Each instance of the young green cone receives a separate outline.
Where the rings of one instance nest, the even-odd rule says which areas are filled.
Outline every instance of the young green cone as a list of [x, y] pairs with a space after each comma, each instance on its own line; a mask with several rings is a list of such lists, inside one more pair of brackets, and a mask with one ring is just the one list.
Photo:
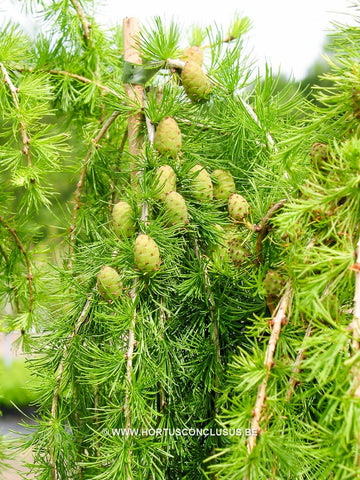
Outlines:
[[270, 269], [267, 273], [263, 282], [264, 288], [267, 295], [275, 297], [280, 296], [282, 290], [285, 284], [284, 278], [283, 277], [279, 272], [271, 270]]
[[218, 200], [227, 200], [230, 194], [234, 193], [236, 189], [234, 180], [230, 172], [225, 170], [217, 169], [212, 172], [212, 177], [217, 181], [214, 184], [213, 194], [214, 192], [214, 198]]
[[203, 166], [198, 164], [191, 168], [189, 172], [193, 177], [191, 181], [192, 190], [192, 194], [194, 198], [201, 201], [204, 200], [211, 200], [213, 197], [213, 187], [210, 176]]
[[192, 46], [184, 50], [183, 54], [181, 55], [180, 59], [185, 62], [192, 61], [201, 66], [203, 62], [203, 55], [204, 57], [203, 51], [200, 47], [196, 46]]
[[315, 167], [320, 170], [326, 162], [328, 158], [329, 150], [329, 146], [326, 144], [318, 142], [314, 142], [316, 143], [313, 143], [310, 150], [310, 154], [312, 162], [314, 166]]
[[167, 194], [172, 191], [176, 191], [176, 175], [174, 171], [171, 166], [167, 165], [163, 165], [158, 168], [156, 172], [156, 176], [158, 180], [158, 184], [159, 188], [157, 192], [154, 196], [155, 199], [160, 200], [164, 200]]
[[160, 265], [160, 255], [158, 247], [154, 240], [146, 234], [140, 234], [136, 239], [134, 246], [134, 262], [136, 267], [140, 270], [145, 272], [149, 272], [154, 271], [158, 269]]
[[158, 125], [155, 133], [154, 146], [161, 154], [167, 154], [175, 158], [180, 151], [182, 144], [182, 139], [181, 132], [176, 121], [170, 116], [164, 118], [160, 121]]
[[248, 203], [244, 197], [238, 194], [234, 193], [229, 196], [228, 203], [228, 211], [230, 216], [235, 220], [240, 220], [244, 218], [245, 218], [245, 216], [249, 214], [249, 212], [250, 208]]
[[116, 270], [111, 267], [107, 266], [103, 266], [97, 276], [97, 284], [98, 290], [104, 297], [108, 299], [119, 298], [122, 293], [122, 283], [119, 275]]
[[195, 101], [199, 101], [203, 99], [207, 99], [212, 89], [211, 84], [209, 80], [200, 65], [199, 65], [193, 61], [187, 61], [183, 69], [181, 77], [184, 89], [187, 94], [191, 100]]
[[170, 225], [185, 226], [188, 222], [188, 212], [186, 204], [184, 198], [178, 192], [172, 191], [165, 196], [164, 202], [166, 209], [167, 220]]
[[228, 239], [228, 248], [229, 256], [236, 266], [240, 266], [245, 262], [247, 257], [248, 257], [248, 254], [246, 250], [243, 246], [243, 239], [238, 235], [236, 234], [232, 234]]
[[115, 234], [120, 237], [125, 236], [129, 237], [134, 234], [135, 230], [135, 223], [133, 217], [133, 210], [131, 206], [125, 201], [121, 201], [114, 205], [112, 213], [113, 227]]

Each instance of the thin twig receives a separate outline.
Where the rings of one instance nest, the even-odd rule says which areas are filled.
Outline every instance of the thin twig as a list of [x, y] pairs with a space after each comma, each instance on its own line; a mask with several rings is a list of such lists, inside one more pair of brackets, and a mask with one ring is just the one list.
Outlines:
[[112, 124], [119, 115], [119, 111], [114, 111], [107, 120], [102, 127], [96, 136], [91, 141], [91, 145], [83, 161], [83, 166], [76, 189], [74, 193], [74, 204], [73, 208], [71, 224], [70, 229], [70, 245], [69, 254], [68, 269], [72, 269], [76, 232], [76, 223], [78, 212], [80, 208], [80, 201], [83, 187], [86, 176], [89, 161], [94, 151], [99, 148], [99, 144], [102, 138], [108, 130]]
[[7, 85], [10, 91], [16, 109], [19, 113], [20, 118], [19, 123], [19, 128], [21, 136], [23, 146], [22, 151], [23, 155], [26, 156], [27, 164], [30, 168], [32, 165], [32, 161], [30, 151], [30, 139], [27, 133], [25, 124], [21, 113], [19, 97], [18, 96], [18, 89], [13, 83], [4, 64], [0, 62], [0, 69], [2, 73], [5, 84]]
[[65, 76], [78, 80], [79, 82], [92, 84], [96, 85], [99, 89], [107, 93], [113, 94], [115, 96], [120, 96], [117, 92], [110, 88], [96, 81], [80, 75], [63, 70], [59, 70], [51, 69], [47, 71], [47, 72], [54, 75]]
[[167, 59], [167, 64], [169, 68], [173, 68], [182, 70], [184, 67], [186, 62], [183, 61], [178, 59], [169, 59], [171, 58]]
[[247, 447], [249, 454], [255, 448], [257, 436], [260, 432], [260, 424], [263, 406], [264, 406], [266, 398], [267, 383], [274, 363], [274, 356], [276, 347], [281, 331], [282, 325], [286, 323], [286, 314], [291, 304], [293, 292], [290, 286], [288, 285], [285, 292], [280, 301], [274, 314], [272, 321], [272, 330], [265, 354], [264, 365], [266, 369], [266, 373], [263, 381], [259, 386], [251, 423], [251, 432], [257, 432], [257, 435], [251, 435], [248, 440]]
[[[98, 433], [99, 430], [99, 425], [100, 425], [98, 413], [99, 407], [99, 385], [95, 383], [94, 390], [94, 410], [95, 414], [94, 419], [95, 428]], [[100, 457], [100, 446], [99, 437], [97, 433], [96, 448], [97, 452], [97, 456]]]
[[[58, 403], [60, 395], [60, 388], [63, 375], [66, 365], [66, 361], [69, 351], [69, 347], [73, 339], [78, 333], [81, 327], [87, 319], [89, 311], [91, 306], [92, 298], [92, 293], [88, 298], [82, 311], [74, 328], [74, 329], [65, 345], [56, 380], [56, 385], [53, 396], [51, 410], [51, 415], [53, 420], [56, 420], [56, 415]], [[52, 443], [50, 449], [50, 463], [52, 475], [52, 480], [57, 480], [57, 472], [55, 456], [54, 447], [54, 439], [52, 439]]]
[[[211, 292], [211, 283], [206, 266], [204, 272], [205, 283], [205, 287], [206, 293], [210, 307], [210, 317], [212, 324], [212, 334], [211, 338], [216, 352], [216, 366], [219, 367], [221, 363], [220, 335], [217, 321], [215, 317], [215, 304]], [[213, 391], [215, 407], [215, 414], [217, 415], [219, 411], [217, 404], [217, 402], [219, 391], [219, 378], [217, 372], [215, 371], [214, 383], [214, 387]]]
[[268, 232], [268, 223], [272, 216], [280, 209], [285, 205], [287, 199], [282, 199], [275, 204], [271, 206], [259, 225], [254, 228], [258, 233], [255, 250], [255, 257], [257, 265], [260, 265], [262, 262], [262, 251], [263, 241]]
[[[130, 386], [132, 382], [132, 376], [133, 356], [135, 344], [135, 335], [134, 333], [136, 325], [136, 314], [137, 316], [136, 306], [134, 306], [134, 310], [131, 324], [129, 329], [128, 338], [128, 348], [126, 354], [127, 363], [126, 370], [126, 388], [124, 409], [126, 425], [125, 424], [126, 432], [126, 436], [128, 437], [131, 426], [131, 418], [130, 395]], [[135, 304], [137, 295], [137, 282], [135, 279], [134, 284], [130, 294], [133, 304]]]
[[[246, 110], [257, 125], [262, 129], [262, 127], [261, 122], [260, 122], [258, 117], [252, 107], [239, 96], [238, 97], [242, 103]], [[271, 135], [267, 131], [266, 136], [268, 141], [271, 146], [274, 147], [275, 145], [275, 143]]]
[[[216, 353], [217, 365], [220, 365], [221, 360], [220, 339], [219, 331], [217, 322], [215, 318], [215, 304], [211, 294], [211, 282], [208, 274], [206, 266], [204, 272], [205, 286], [205, 290], [210, 307], [210, 316], [212, 323], [213, 328], [212, 333], [212, 340], [215, 347]], [[215, 373], [214, 386], [214, 395], [215, 405], [218, 395], [219, 380], [217, 373]], [[200, 250], [198, 242], [196, 238], [194, 240], [194, 250], [195, 256], [198, 260], [200, 257]], [[215, 414], [219, 413], [216, 407]]]
[[[297, 382], [297, 375], [300, 371], [300, 366], [305, 354], [305, 348], [303, 348], [299, 350], [299, 351], [296, 358], [294, 367], [289, 383], [289, 387], [287, 392], [286, 397], [287, 402], [290, 402]], [[310, 336], [312, 332], [312, 325], [313, 324], [309, 323], [306, 330], [304, 338], [304, 340]]]
[[212, 48], [216, 46], [220, 43], [228, 43], [238, 38], [239, 37], [232, 36], [234, 35], [230, 35], [226, 37], [219, 42], [218, 42], [200, 47], [203, 49], [207, 49]]
[[1, 244], [0, 245], [0, 252], [2, 256], [3, 257], [6, 264], [8, 263], [8, 258], [6, 253]]
[[73, 5], [81, 22], [84, 33], [84, 37], [88, 47], [91, 47], [91, 38], [90, 34], [91, 30], [91, 25], [87, 19], [84, 11], [81, 6], [79, 1], [77, 0], [70, 0]]
[[24, 246], [17, 234], [16, 230], [6, 223], [3, 217], [0, 217], [0, 221], [9, 232], [11, 234], [22, 253], [26, 264], [27, 272], [27, 278], [29, 285], [29, 305], [28, 309], [31, 314], [33, 307], [33, 299], [34, 301], [33, 292], [33, 276], [30, 261], [28, 255]]
[[49, 70], [45, 69], [24, 68], [18, 67], [14, 67], [13, 69], [21, 73], [27, 72], [28, 73], [41, 72], [48, 73], [52, 75], [64, 76], [75, 79], [82, 83], [92, 84], [96, 86], [105, 93], [109, 93], [119, 97], [119, 95], [116, 91], [97, 81], [81, 75], [64, 70], [50, 69]]

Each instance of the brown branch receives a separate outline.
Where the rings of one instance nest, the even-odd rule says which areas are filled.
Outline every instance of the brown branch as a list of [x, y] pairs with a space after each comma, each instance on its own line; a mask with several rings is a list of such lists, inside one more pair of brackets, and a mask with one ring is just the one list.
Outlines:
[[19, 128], [21, 136], [23, 146], [22, 151], [23, 155], [26, 156], [27, 164], [30, 168], [32, 165], [32, 161], [30, 151], [30, 139], [27, 133], [25, 124], [21, 112], [19, 99], [18, 94], [18, 88], [13, 84], [8, 72], [3, 63], [0, 62], [0, 69], [2, 73], [5, 84], [7, 85], [10, 91], [15, 107], [18, 112], [20, 117], [19, 122]]
[[[360, 238], [359, 238], [356, 249], [356, 262], [351, 268], [355, 273], [355, 286], [354, 299], [353, 318], [349, 326], [349, 328], [352, 333], [353, 338], [352, 341], [352, 347], [355, 353], [356, 354], [360, 349]], [[355, 378], [354, 395], [356, 397], [360, 397], [360, 369], [357, 365], [353, 370], [353, 374]]]
[[274, 356], [276, 347], [281, 331], [282, 325], [286, 323], [286, 314], [291, 304], [293, 292], [289, 285], [288, 285], [284, 294], [282, 297], [272, 318], [272, 330], [265, 354], [264, 365], [266, 369], [266, 373], [263, 381], [259, 386], [251, 423], [251, 432], [257, 432], [257, 435], [250, 436], [247, 443], [247, 449], [250, 454], [255, 447], [257, 436], [260, 432], [260, 425], [262, 410], [266, 400], [267, 383], [270, 376], [270, 373], [274, 363]]
[[255, 250], [255, 260], [257, 265], [259, 265], [263, 262], [262, 255], [262, 250], [263, 242], [268, 232], [269, 227], [268, 224], [269, 221], [276, 212], [284, 206], [287, 200], [286, 199], [282, 199], [275, 204], [271, 206], [259, 225], [255, 226], [255, 230], [258, 234]]
[[[89, 311], [91, 306], [92, 298], [92, 293], [87, 300], [75, 326], [73, 331], [70, 336], [64, 348], [62, 359], [59, 367], [58, 374], [56, 380], [56, 385], [52, 401], [51, 412], [52, 419], [55, 420], [56, 416], [57, 408], [60, 395], [60, 389], [61, 383], [65, 369], [66, 364], [66, 360], [69, 352], [69, 347], [73, 339], [78, 333], [81, 327], [85, 322], [87, 320]], [[55, 456], [54, 447], [54, 437], [51, 442], [50, 451], [50, 463], [52, 475], [52, 480], [57, 480], [57, 472]]]
[[[126, 385], [124, 409], [126, 429], [126, 438], [128, 438], [131, 425], [131, 409], [130, 400], [132, 380], [133, 362], [133, 355], [136, 342], [135, 334], [136, 318], [136, 306], [134, 306], [134, 312], [128, 335], [128, 342], [126, 374]], [[141, 57], [138, 48], [138, 40], [140, 32], [140, 21], [136, 18], [124, 18], [123, 23], [124, 59], [127, 61], [138, 65], [142, 63]], [[139, 134], [141, 125], [142, 114], [139, 112], [128, 117], [128, 129], [129, 153], [134, 157], [138, 156], [142, 150], [142, 141]], [[125, 84], [125, 90], [130, 102], [137, 101], [142, 107], [143, 101], [143, 85], [135, 85]], [[131, 449], [128, 455], [128, 463], [126, 466], [127, 478], [130, 480], [132, 477], [131, 471], [132, 455]], [[139, 175], [132, 164], [131, 168], [132, 178], [134, 188], [136, 189]], [[145, 201], [142, 207], [141, 220], [147, 221], [147, 205]], [[134, 304], [137, 297], [137, 280], [135, 280], [131, 295]]]
[[91, 145], [83, 161], [83, 166], [76, 189], [74, 193], [74, 204], [71, 223], [70, 230], [70, 245], [69, 254], [68, 269], [72, 269], [76, 232], [76, 223], [78, 212], [80, 208], [80, 201], [83, 187], [86, 176], [89, 161], [94, 151], [99, 148], [99, 144], [102, 138], [108, 130], [112, 124], [119, 115], [119, 111], [114, 111], [106, 121], [98, 133], [91, 141]]
[[30, 261], [28, 255], [24, 246], [17, 234], [16, 230], [6, 223], [3, 217], [0, 217], [0, 221], [13, 237], [18, 247], [21, 251], [23, 255], [26, 264], [27, 272], [27, 278], [29, 285], [29, 307], [28, 309], [30, 313], [32, 312], [34, 299], [33, 294], [33, 276]]
[[70, 0], [73, 5], [81, 22], [84, 33], [84, 37], [87, 45], [89, 47], [91, 47], [91, 25], [87, 19], [84, 11], [81, 6], [80, 2], [77, 0]]

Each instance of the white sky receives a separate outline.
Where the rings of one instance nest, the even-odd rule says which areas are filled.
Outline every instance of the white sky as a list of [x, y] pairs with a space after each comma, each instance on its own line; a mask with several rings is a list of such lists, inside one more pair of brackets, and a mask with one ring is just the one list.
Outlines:
[[[349, 16], [351, 0], [209, 0], [205, 3], [195, 0], [135, 0], [131, 1], [115, 0], [101, 0], [97, 18], [103, 25], [112, 25], [116, 23], [121, 23], [124, 17], [137, 16], [143, 22], [149, 21], [153, 16], [158, 15], [167, 20], [173, 18], [181, 23], [185, 28], [193, 24], [206, 25], [215, 23], [225, 29], [231, 23], [234, 13], [249, 16], [254, 26], [251, 31], [249, 44], [253, 49], [253, 53], [260, 67], [266, 59], [276, 69], [280, 66], [283, 73], [294, 75], [296, 79], [301, 79], [306, 73], [309, 66], [319, 57], [326, 33], [331, 27], [331, 21], [339, 21], [347, 23], [353, 23], [353, 19]], [[31, 23], [21, 14], [19, 5], [24, 1], [8, 0], [0, 0], [0, 25], [2, 24], [1, 19], [13, 18], [28, 28]]]

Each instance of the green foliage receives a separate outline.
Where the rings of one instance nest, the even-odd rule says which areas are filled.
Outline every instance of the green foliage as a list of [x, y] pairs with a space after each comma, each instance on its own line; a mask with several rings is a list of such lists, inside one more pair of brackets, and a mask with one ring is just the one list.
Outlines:
[[[40, 9], [45, 30], [20, 57], [21, 31], [8, 25], [0, 35], [1, 70], [0, 177], [0, 286], [3, 330], [20, 329], [22, 345], [30, 352], [39, 408], [39, 420], [22, 446], [32, 448], [35, 463], [30, 468], [38, 479], [95, 478], [106, 480], [131, 477], [135, 479], [264, 478], [357, 478], [358, 450], [357, 352], [350, 326], [354, 293], [354, 250], [359, 234], [359, 166], [357, 29], [340, 29], [334, 40], [336, 51], [327, 89], [318, 89], [316, 103], [306, 100], [292, 82], [282, 85], [282, 79], [267, 67], [263, 78], [255, 74], [243, 39], [250, 21], [236, 17], [226, 36], [217, 28], [193, 28], [190, 44], [204, 46], [204, 70], [212, 85], [210, 97], [193, 104], [184, 92], [179, 68], [168, 68], [181, 55], [180, 28], [173, 22], [168, 26], [158, 17], [142, 30], [138, 44], [146, 68], [156, 66], [157, 72], [144, 87], [144, 102], [129, 99], [122, 81], [124, 58], [120, 26], [105, 34], [88, 12], [92, 2], [52, 1], [28, 2], [33, 11]], [[193, 168], [200, 164], [208, 180], [216, 169], [231, 171], [237, 193], [249, 203], [249, 212], [235, 221], [229, 217], [227, 200], [197, 193]], [[159, 197], [159, 166], [170, 165], [176, 176], [176, 191], [184, 198], [189, 223], [169, 225], [165, 202]], [[175, 118], [182, 134], [182, 151], [160, 154], [151, 143], [153, 129], [167, 116]], [[270, 318], [279, 296], [266, 294], [263, 282], [269, 269], [281, 272], [290, 305], [278, 337], [274, 339], [276, 313]], [[147, 234], [159, 248], [160, 266], [138, 269], [133, 251], [137, 234]], [[243, 435], [130, 435], [125, 429], [215, 429], [219, 426]], [[135, 232], [117, 236], [112, 221], [112, 208], [119, 200], [129, 203]], [[254, 407], [263, 381], [267, 389], [259, 419], [261, 432], [251, 452], [248, 431], [254, 418]], [[109, 299], [97, 286], [97, 276], [105, 265], [112, 268], [115, 295]], [[50, 172], [57, 172], [73, 185], [74, 197], [57, 200], [58, 186], [52, 186]], [[141, 151], [133, 151], [133, 138], [128, 138], [128, 116], [139, 114]], [[314, 142], [329, 145], [322, 163], [311, 164], [310, 150]], [[54, 236], [45, 243], [40, 222], [45, 208]], [[274, 362], [268, 362], [268, 347], [274, 344]]]

